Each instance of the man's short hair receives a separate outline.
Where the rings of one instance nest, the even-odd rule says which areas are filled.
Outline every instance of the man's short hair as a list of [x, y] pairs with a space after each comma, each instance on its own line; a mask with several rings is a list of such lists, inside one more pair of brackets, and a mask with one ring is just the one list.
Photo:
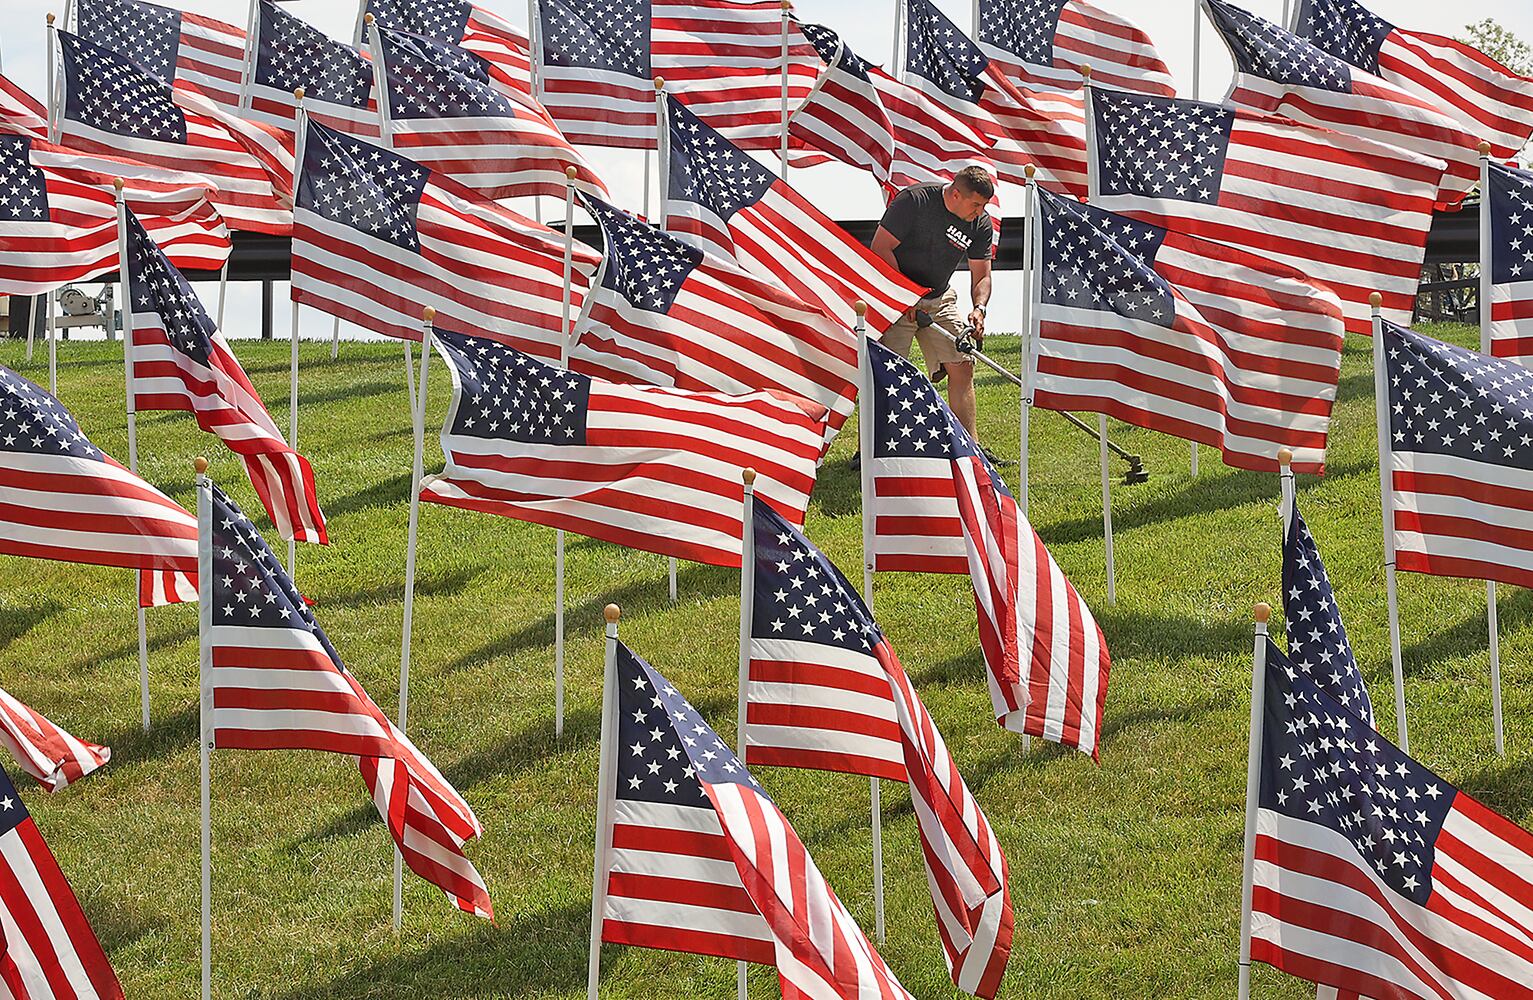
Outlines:
[[963, 168], [954, 176], [954, 185], [960, 192], [980, 196], [988, 200], [995, 195], [995, 183], [993, 177], [984, 167], [977, 165], [971, 165]]

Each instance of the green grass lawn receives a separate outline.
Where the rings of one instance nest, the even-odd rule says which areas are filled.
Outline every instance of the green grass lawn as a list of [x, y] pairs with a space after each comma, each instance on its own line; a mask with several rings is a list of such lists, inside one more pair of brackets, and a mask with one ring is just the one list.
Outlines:
[[[390, 843], [350, 759], [317, 753], [217, 751], [213, 759], [214, 995], [228, 998], [583, 997], [590, 898], [603, 605], [623, 605], [622, 637], [683, 690], [722, 734], [735, 732], [737, 574], [683, 563], [678, 603], [668, 601], [664, 559], [570, 537], [568, 581], [568, 713], [563, 741], [553, 738], [552, 530], [428, 504], [422, 514], [409, 734], [469, 799], [488, 831], [466, 850], [490, 886], [497, 925], [458, 915], [435, 888], [407, 875], [404, 934], [390, 930]], [[1031, 755], [993, 723], [966, 578], [888, 574], [878, 579], [878, 614], [1010, 858], [1017, 935], [1005, 997], [1230, 997], [1234, 990], [1253, 603], [1279, 598], [1277, 477], [1228, 470], [1205, 448], [1200, 479], [1190, 478], [1186, 442], [1121, 426], [1113, 434], [1153, 470], [1149, 484], [1114, 487], [1118, 604], [1106, 605], [1096, 444], [1049, 412], [1033, 419], [1033, 522], [1100, 620], [1114, 657], [1100, 763], [1035, 741]], [[113, 746], [110, 766], [52, 798], [21, 776], [21, 789], [133, 998], [195, 996], [198, 973], [197, 617], [194, 606], [149, 612], [153, 731], [140, 732], [131, 573], [0, 557], [0, 685], [79, 736]], [[345, 344], [338, 363], [316, 342], [302, 347], [301, 450], [313, 461], [334, 544], [300, 550], [298, 580], [342, 656], [386, 712], [396, 707], [411, 439], [399, 345]], [[1400, 601], [1412, 742], [1418, 757], [1514, 820], [1533, 823], [1533, 604], [1527, 592], [1503, 588], [1501, 612], [1508, 757], [1492, 752], [1483, 584], [1401, 574]], [[1349, 337], [1326, 477], [1300, 479], [1300, 504], [1321, 546], [1386, 733], [1392, 731], [1369, 343]], [[873, 927], [867, 781], [820, 772], [758, 771], [855, 917]], [[951, 997], [905, 788], [883, 786], [889, 964], [917, 998]], [[254, 516], [261, 510], [239, 462], [184, 414], [148, 414], [138, 422], [141, 473], [191, 507], [193, 456], [207, 454], [217, 481]], [[734, 997], [733, 963], [668, 952], [608, 946], [603, 955], [604, 997]], [[99, 447], [126, 461], [121, 355], [114, 344], [61, 344], [60, 394]], [[809, 515], [808, 535], [854, 578], [861, 544], [857, 477], [845, 466], [857, 436], [849, 425], [825, 464]], [[237, 351], [280, 426], [287, 427], [287, 343], [237, 342]], [[999, 455], [1017, 456], [1017, 392], [982, 371], [981, 431]], [[428, 471], [442, 463], [434, 442], [447, 402], [438, 361], [428, 415]], [[0, 362], [46, 385], [46, 354], [25, 364], [20, 343], [1, 342]], [[1313, 997], [1303, 984], [1259, 968], [1261, 997]], [[752, 970], [752, 996], [777, 996], [772, 970]], [[996, 355], [1015, 367], [1017, 340], [991, 338]], [[1435, 333], [1469, 345], [1473, 330], [1441, 327]]]

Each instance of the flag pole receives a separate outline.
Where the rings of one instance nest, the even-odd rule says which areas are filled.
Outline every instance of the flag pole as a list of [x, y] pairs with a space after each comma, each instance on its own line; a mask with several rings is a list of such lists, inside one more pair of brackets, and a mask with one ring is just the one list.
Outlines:
[[[413, 612], [418, 544], [419, 496], [423, 477], [424, 425], [430, 355], [435, 309], [427, 305], [422, 314], [422, 350], [419, 391], [415, 395], [416, 404], [413, 410], [413, 432], [414, 441], [407, 537], [398, 710], [398, 727], [401, 732], [406, 730], [409, 699], [409, 685], [413, 632]], [[402, 930], [402, 891], [403, 875], [402, 854], [396, 844], [394, 856], [393, 909], [393, 928], [396, 934]]]
[[1280, 495], [1278, 511], [1281, 526], [1282, 544], [1286, 544], [1286, 537], [1293, 518], [1296, 491], [1295, 480], [1291, 465], [1293, 454], [1292, 450], [1286, 447], [1282, 447], [1278, 450], [1277, 457], [1280, 469]]
[[230, 264], [232, 257], [232, 247], [230, 257], [226, 259], [220, 270], [219, 281], [218, 301], [216, 315], [216, 324], [219, 329], [223, 330], [228, 279]]
[[[300, 304], [290, 291], [291, 305], [289, 413], [289, 431], [288, 444], [296, 452], [299, 446], [298, 383], [300, 316]], [[296, 208], [306, 129], [306, 116], [303, 104], [305, 90], [301, 86], [294, 89], [295, 104], [295, 159], [292, 201]], [[288, 574], [296, 579], [296, 531], [293, 538], [288, 539]]]
[[[561, 366], [568, 369], [574, 334], [571, 324], [571, 302], [572, 298], [574, 182], [579, 171], [575, 166], [568, 166], [565, 171], [566, 179], [564, 228], [563, 285], [561, 300]], [[564, 719], [564, 664], [565, 654], [564, 603], [565, 558], [566, 539], [564, 528], [556, 529], [555, 548], [556, 601], [555, 610], [555, 725], [556, 739], [562, 739]]]
[[906, 29], [906, 0], [894, 0], [895, 12], [892, 49], [890, 67], [890, 75], [898, 81], [903, 82], [903, 51], [902, 36]]
[[1108, 605], [1116, 604], [1115, 570], [1115, 549], [1111, 502], [1111, 488], [1109, 464], [1108, 435], [1108, 419], [1106, 413], [1098, 413], [1098, 424], [1099, 459], [1102, 488], [1102, 505], [1104, 532], [1105, 564]]
[[47, 50], [46, 59], [48, 114], [48, 141], [55, 144], [59, 143], [62, 124], [61, 93], [58, 85], [57, 52], [57, 38], [55, 24], [55, 15], [49, 12], [46, 16], [47, 32]]
[[[123, 178], [114, 178], [113, 184], [116, 209], [119, 258], [119, 295], [122, 302], [126, 420], [128, 443], [129, 470], [137, 474], [136, 404], [134, 386], [133, 312], [130, 288], [126, 212]], [[141, 705], [141, 724], [146, 733], [151, 724], [148, 667], [146, 613], [141, 600], [136, 611]]]
[[46, 332], [48, 344], [49, 381], [50, 393], [56, 397], [58, 392], [57, 381], [57, 305], [56, 300], [57, 294], [56, 290], [46, 293], [47, 307], [47, 328]]
[[[1491, 144], [1482, 141], [1479, 145], [1480, 163], [1480, 195], [1479, 250], [1480, 270], [1478, 298], [1480, 325], [1480, 352], [1491, 355], [1491, 306], [1492, 264], [1491, 213], [1489, 192]], [[1487, 579], [1486, 586], [1494, 743], [1498, 756], [1505, 756], [1501, 683], [1497, 582]]]
[[1250, 988], [1251, 914], [1252, 908], [1256, 816], [1259, 800], [1260, 764], [1264, 715], [1267, 637], [1271, 608], [1267, 603], [1259, 603], [1255, 607], [1253, 616], [1255, 620], [1250, 725], [1248, 741], [1247, 782], [1245, 809], [1244, 842], [1238, 971], [1238, 1000], [1249, 1000]]
[[213, 747], [211, 663], [212, 591], [213, 567], [211, 481], [207, 474], [209, 463], [205, 457], [197, 457], [194, 462], [199, 530], [198, 542], [199, 592], [199, 741], [201, 888], [201, 1000], [210, 1000], [211, 988], [211, 826], [210, 803], [210, 753]]
[[[664, 78], [656, 76], [654, 80], [656, 95], [656, 153], [658, 174], [657, 193], [659, 204], [658, 229], [667, 230], [669, 197], [669, 121], [664, 86]], [[677, 578], [678, 560], [673, 556], [667, 559], [669, 601], [675, 603], [678, 596]], [[648, 209], [648, 174], [646, 170], [646, 216]], [[786, 8], [784, 14], [784, 46], [786, 46]]]
[[242, 62], [238, 108], [242, 111], [249, 110], [251, 96], [250, 88], [254, 75], [254, 64], [258, 49], [258, 33], [259, 25], [258, 10], [259, 0], [248, 0], [247, 30], [244, 55]]
[[[58, 100], [57, 87], [55, 14], [50, 13], [46, 15], [47, 29], [47, 84], [49, 140], [57, 143], [55, 124], [56, 120], [61, 128], [61, 113], [56, 110]], [[55, 306], [56, 292], [52, 290], [45, 293], [46, 319], [46, 333], [49, 357], [49, 392], [57, 398], [56, 333]], [[32, 327], [30, 323], [26, 357], [30, 360], [32, 352]]]
[[[1022, 383], [1020, 389], [1020, 437], [1018, 483], [1016, 496], [1021, 514], [1025, 519], [1029, 512], [1030, 480], [1030, 421], [1036, 372], [1037, 330], [1040, 307], [1038, 300], [1041, 287], [1041, 209], [1039, 203], [1035, 164], [1027, 163], [1024, 168], [1026, 183], [1024, 190], [1024, 215], [1027, 221], [1024, 236], [1023, 292], [1022, 327], [1023, 334]], [[1029, 754], [1031, 749], [1031, 736], [1024, 731], [1022, 735], [1022, 754]], [[976, 0], [976, 20], [978, 15], [978, 0]]]
[[614, 776], [612, 755], [615, 749], [617, 700], [616, 666], [620, 609], [617, 604], [608, 604], [603, 612], [606, 621], [602, 704], [600, 728], [596, 822], [594, 852], [591, 922], [589, 942], [587, 1000], [597, 1000], [600, 972], [600, 953], [611, 845], [612, 805]]
[[1192, 100], [1200, 100], [1201, 51], [1202, 0], [1193, 0], [1193, 30], [1192, 34], [1193, 44], [1192, 67]]
[[1369, 294], [1372, 311], [1372, 348], [1374, 364], [1375, 400], [1381, 498], [1381, 517], [1394, 694], [1397, 728], [1397, 743], [1401, 750], [1409, 752], [1397, 595], [1392, 474], [1392, 449], [1389, 426], [1387, 381], [1382, 343], [1381, 294], [1374, 292]]
[[781, 168], [780, 177], [786, 181], [788, 174], [789, 127], [789, 37], [792, 4], [790, 0], [781, 0], [781, 89], [780, 94], [781, 130], [779, 151]]
[[[748, 691], [752, 625], [754, 614], [755, 540], [754, 517], [754, 484], [757, 474], [753, 467], [742, 470], [743, 496], [742, 518], [737, 710], [737, 733], [736, 754], [742, 766], [746, 766], [747, 739]], [[737, 961], [737, 1000], [747, 1000], [747, 962]]]

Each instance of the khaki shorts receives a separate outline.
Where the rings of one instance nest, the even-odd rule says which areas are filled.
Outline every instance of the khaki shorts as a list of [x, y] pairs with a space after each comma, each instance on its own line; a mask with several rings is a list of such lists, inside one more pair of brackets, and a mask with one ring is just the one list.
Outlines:
[[[943, 333], [932, 326], [925, 326], [918, 330], [915, 317], [907, 312], [894, 322], [882, 336], [881, 343], [887, 348], [908, 358], [913, 338], [920, 345], [928, 373], [934, 375], [946, 364], [973, 364], [973, 359], [960, 353], [953, 342]], [[930, 315], [935, 323], [956, 335], [967, 320], [959, 312], [956, 292], [951, 288], [937, 296], [921, 300], [915, 308]]]

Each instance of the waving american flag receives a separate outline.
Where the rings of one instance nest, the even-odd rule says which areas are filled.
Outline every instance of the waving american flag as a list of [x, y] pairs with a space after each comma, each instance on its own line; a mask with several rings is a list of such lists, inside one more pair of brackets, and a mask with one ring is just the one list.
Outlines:
[[1282, 578], [1284, 615], [1289, 657], [1294, 666], [1351, 712], [1372, 725], [1374, 718], [1371, 701], [1354, 655], [1335, 595], [1314, 537], [1300, 513], [1295, 499], [1284, 532]]
[[[414, 33], [448, 45], [460, 47], [487, 61], [501, 79], [508, 81], [520, 91], [532, 97], [531, 46], [526, 34], [495, 13], [463, 0], [364, 0], [363, 12], [372, 14], [380, 28]], [[359, 35], [354, 41], [364, 45], [365, 39]]]
[[1481, 192], [1481, 225], [1488, 228], [1490, 260], [1481, 264], [1490, 271], [1490, 301], [1480, 307], [1490, 309], [1490, 351], [1493, 356], [1510, 359], [1526, 365], [1533, 365], [1533, 171], [1488, 162], [1485, 190]]
[[35, 778], [48, 792], [55, 792], [94, 772], [111, 759], [111, 749], [78, 739], [5, 691], [0, 689], [0, 744], [8, 749], [21, 767]]
[[1082, 88], [1081, 67], [1088, 66], [1097, 85], [1167, 97], [1175, 96], [1175, 88], [1168, 69], [1147, 34], [1131, 22], [1083, 0], [978, 0], [978, 46], [1000, 66], [1004, 75], [1019, 87], [1068, 92]]
[[0, 132], [28, 135], [40, 139], [48, 139], [48, 110], [26, 90], [0, 73]]
[[382, 129], [373, 92], [373, 67], [357, 49], [328, 37], [321, 31], [278, 7], [272, 0], [258, 0], [254, 9], [253, 36], [245, 66], [246, 116], [293, 136], [297, 105], [294, 89], [302, 87], [304, 112], [327, 126], [361, 137], [376, 138]]
[[76, 0], [76, 29], [79, 36], [96, 45], [119, 52], [163, 82], [197, 91], [225, 110], [238, 115], [241, 77], [246, 43], [246, 29], [200, 14], [138, 0]]

